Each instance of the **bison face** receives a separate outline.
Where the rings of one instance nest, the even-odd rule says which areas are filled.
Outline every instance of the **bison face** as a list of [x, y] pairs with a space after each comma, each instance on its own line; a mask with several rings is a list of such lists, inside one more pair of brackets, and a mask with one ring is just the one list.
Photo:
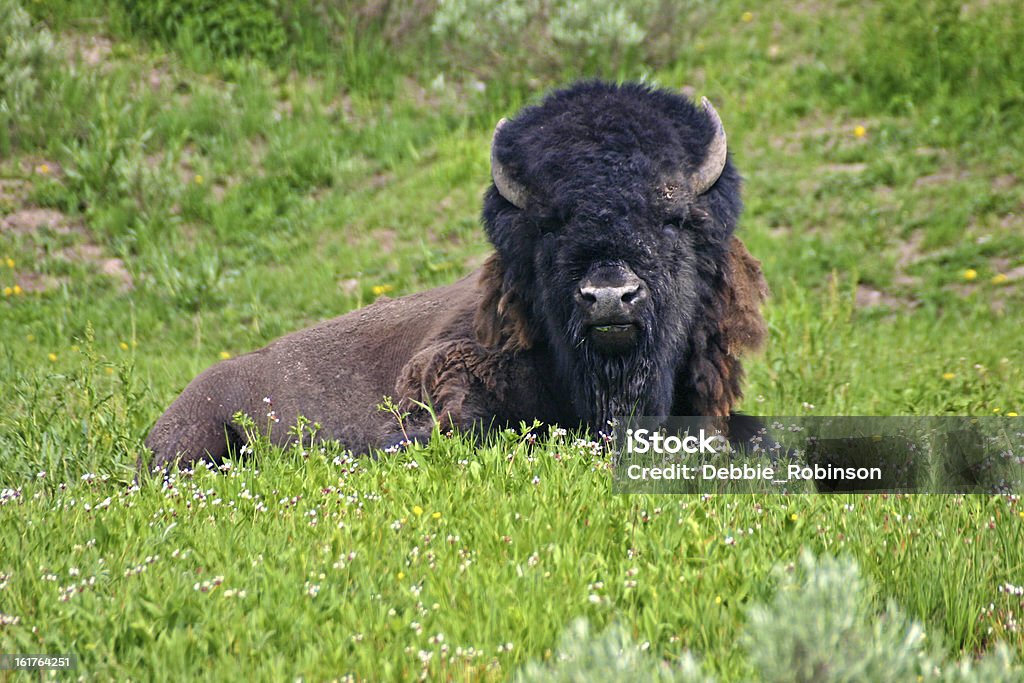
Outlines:
[[597, 351], [609, 354], [626, 353], [635, 349], [644, 329], [643, 313], [649, 298], [649, 290], [645, 282], [638, 277], [629, 265], [623, 262], [594, 264], [580, 283], [575, 292], [578, 314], [584, 337]]
[[521, 301], [537, 342], [553, 353], [559, 383], [571, 390], [576, 414], [598, 429], [615, 414], [670, 414], [676, 377], [699, 341], [694, 333], [712, 312], [715, 289], [720, 289], [728, 242], [739, 211], [738, 176], [727, 161], [725, 135], [717, 114], [706, 100], [701, 110], [680, 95], [636, 85], [619, 86], [589, 82], [552, 94], [539, 106], [525, 109], [514, 120], [499, 123], [493, 142], [491, 161], [494, 184], [485, 199], [484, 224], [504, 266], [503, 287]]

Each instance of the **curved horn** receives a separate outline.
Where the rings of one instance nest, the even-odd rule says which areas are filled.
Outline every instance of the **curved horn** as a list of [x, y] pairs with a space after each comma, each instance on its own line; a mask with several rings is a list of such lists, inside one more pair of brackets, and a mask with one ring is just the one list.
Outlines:
[[704, 161], [691, 178], [692, 193], [696, 196], [702, 194], [712, 187], [718, 179], [724, 168], [727, 156], [727, 141], [723, 125], [719, 116], [707, 97], [702, 97], [702, 104], [703, 110], [710, 120], [715, 130], [714, 136], [710, 144]]
[[495, 150], [495, 143], [498, 133], [507, 122], [507, 118], [502, 118], [497, 124], [493, 135], [490, 159], [492, 179], [500, 195], [519, 209], [525, 209], [528, 202], [528, 193], [525, 187], [513, 179], [498, 160]]

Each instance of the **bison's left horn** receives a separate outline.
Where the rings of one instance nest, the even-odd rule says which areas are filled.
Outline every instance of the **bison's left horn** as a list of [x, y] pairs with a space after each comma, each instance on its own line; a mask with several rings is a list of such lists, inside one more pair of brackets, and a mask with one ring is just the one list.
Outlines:
[[528, 194], [525, 187], [513, 179], [498, 160], [495, 150], [495, 142], [502, 127], [507, 123], [507, 119], [502, 118], [496, 126], [492, 140], [491, 157], [490, 155], [492, 179], [499, 193], [508, 201], [520, 209], [525, 209], [528, 202]]
[[703, 164], [696, 171], [691, 178], [691, 187], [695, 196], [702, 194], [712, 187], [718, 179], [724, 168], [727, 156], [727, 143], [725, 131], [719, 115], [706, 97], [702, 97], [702, 104], [704, 112], [709, 118], [715, 130], [714, 136], [710, 144]]

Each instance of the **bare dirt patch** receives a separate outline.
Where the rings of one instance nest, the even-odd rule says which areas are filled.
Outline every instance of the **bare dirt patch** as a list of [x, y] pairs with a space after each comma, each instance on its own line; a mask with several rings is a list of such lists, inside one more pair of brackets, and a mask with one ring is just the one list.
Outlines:
[[1019, 230], [1024, 229], [1024, 215], [1014, 213], [1010, 213], [1000, 218], [999, 223], [1000, 227], [1005, 230]]
[[916, 230], [906, 239], [899, 243], [893, 278], [894, 284], [906, 288], [913, 288], [920, 284], [920, 278], [907, 273], [907, 269], [923, 258], [923, 251], [924, 235], [922, 231]]
[[832, 173], [836, 174], [840, 173], [857, 174], [861, 173], [867, 169], [867, 163], [833, 163], [819, 166], [820, 170], [826, 173]]
[[73, 262], [86, 264], [102, 273], [118, 283], [118, 289], [123, 292], [129, 292], [135, 289], [135, 283], [123, 260], [109, 255], [102, 247], [89, 243], [74, 246], [61, 251], [61, 256]]
[[896, 294], [862, 283], [857, 285], [855, 293], [855, 305], [860, 308], [885, 307], [902, 310], [912, 309], [918, 306], [919, 302], [914, 296], [914, 290], [920, 283], [920, 277], [908, 274], [907, 269], [923, 258], [924, 233], [918, 229], [898, 244], [896, 261], [894, 265], [893, 283], [899, 291], [904, 291], [904, 294]]
[[836, 117], [831, 117], [815, 112], [802, 119], [793, 130], [771, 136], [769, 142], [773, 148], [795, 153], [801, 151], [803, 141], [807, 139], [822, 138], [826, 139], [834, 137], [850, 126], [841, 119]]
[[32, 272], [18, 272], [16, 275], [17, 284], [27, 293], [37, 293], [49, 291], [59, 288], [68, 281], [68, 277], [57, 277], [47, 274]]
[[337, 281], [337, 286], [342, 293], [348, 296], [355, 296], [358, 292], [360, 288], [360, 281], [356, 278], [344, 278]]
[[[20, 209], [0, 219], [0, 232], [25, 236], [48, 230], [57, 235], [73, 236], [77, 243], [59, 250], [53, 257], [66, 261], [80, 263], [114, 280], [122, 292], [134, 290], [134, 281], [122, 259], [111, 256], [100, 246], [91, 241], [88, 229], [80, 223], [71, 221], [62, 213], [53, 209], [30, 207]], [[26, 292], [42, 292], [54, 289], [66, 282], [68, 278], [59, 278], [43, 273], [28, 271], [18, 271], [17, 282]]]
[[104, 36], [94, 35], [87, 35], [69, 32], [62, 35], [60, 41], [69, 60], [90, 68], [103, 67], [112, 51], [113, 45], [112, 41]]
[[380, 253], [389, 254], [393, 253], [395, 246], [399, 239], [399, 235], [396, 230], [388, 228], [383, 228], [372, 232], [368, 237], [371, 242], [375, 244], [377, 249]]
[[918, 302], [912, 299], [893, 295], [868, 285], [858, 284], [855, 293], [855, 305], [860, 308], [887, 307], [893, 309], [909, 309], [917, 306]]
[[1002, 263], [995, 262], [996, 269], [1000, 275], [1005, 276], [1003, 282], [1007, 283], [1024, 280], [1024, 265], [1020, 265], [1012, 268], [1009, 267], [1010, 259], [999, 259]]
[[159, 91], [166, 84], [177, 84], [169, 66], [166, 62], [162, 61], [147, 70], [142, 82], [154, 91]]
[[899, 246], [899, 251], [896, 266], [898, 270], [903, 270], [912, 265], [921, 259], [923, 255], [922, 248], [924, 241], [924, 235], [922, 231], [916, 230], [904, 241]]
[[22, 175], [26, 177], [34, 175], [38, 175], [51, 177], [58, 180], [64, 176], [64, 170], [60, 163], [52, 160], [40, 157], [25, 157], [19, 161], [18, 166]]
[[992, 313], [1003, 314], [1008, 308], [1008, 304], [1021, 290], [1018, 283], [1024, 282], [1024, 264], [1012, 265], [1017, 260], [1006, 257], [996, 257], [988, 260], [988, 265], [996, 274], [987, 281], [981, 280], [970, 282], [960, 282], [948, 284], [946, 288], [961, 298], [965, 299], [976, 296], [984, 296]]
[[83, 232], [84, 228], [72, 226], [68, 222], [63, 213], [52, 209], [40, 208], [26, 208], [13, 212], [0, 220], [0, 232], [24, 235], [35, 233], [47, 228], [57, 234], [69, 234], [75, 232]]
[[959, 183], [970, 177], [970, 173], [964, 169], [953, 167], [946, 167], [939, 170], [934, 173], [918, 177], [914, 182], [914, 187], [918, 188]]
[[[1004, 314], [1015, 289], [1011, 287], [997, 287], [985, 291], [984, 297], [991, 311], [996, 314]], [[975, 283], [955, 283], [947, 285], [948, 289], [962, 299], [966, 299], [981, 295], [983, 285]]]
[[1008, 281], [1012, 281], [1024, 279], [1024, 265], [1012, 269], [1003, 274], [1007, 275]]
[[991, 184], [992, 189], [998, 192], [1005, 192], [1015, 188], [1019, 183], [1019, 181], [1015, 174], [1010, 173], [997, 176], [992, 179]]
[[22, 204], [27, 196], [30, 188], [27, 181], [16, 179], [0, 179], [0, 215], [8, 213], [18, 206]]

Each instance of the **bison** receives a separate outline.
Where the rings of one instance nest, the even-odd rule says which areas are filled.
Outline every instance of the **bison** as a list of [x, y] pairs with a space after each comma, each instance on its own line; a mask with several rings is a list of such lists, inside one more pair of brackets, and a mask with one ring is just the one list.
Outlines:
[[[282, 445], [292, 438], [285, 427], [302, 416], [321, 425], [318, 434], [360, 453], [431, 435], [435, 421], [464, 430], [529, 421], [602, 430], [613, 416], [627, 414], [728, 416], [741, 396], [741, 352], [759, 347], [767, 331], [759, 309], [768, 292], [759, 264], [733, 234], [741, 210], [740, 178], [727, 153], [726, 136], [719, 116], [706, 98], [699, 107], [680, 94], [643, 85], [582, 82], [553, 93], [496, 127], [490, 152], [492, 183], [484, 195], [482, 221], [494, 252], [479, 270], [450, 285], [372, 305], [281, 338], [262, 349], [215, 365], [197, 376], [157, 421], [146, 441], [156, 467], [205, 459], [216, 463], [245, 445], [247, 436], [232, 419], [238, 411], [257, 417], [257, 424], [283, 425], [270, 430], [271, 440]], [[384, 396], [393, 396], [407, 417], [401, 425], [394, 415], [378, 408]]]

